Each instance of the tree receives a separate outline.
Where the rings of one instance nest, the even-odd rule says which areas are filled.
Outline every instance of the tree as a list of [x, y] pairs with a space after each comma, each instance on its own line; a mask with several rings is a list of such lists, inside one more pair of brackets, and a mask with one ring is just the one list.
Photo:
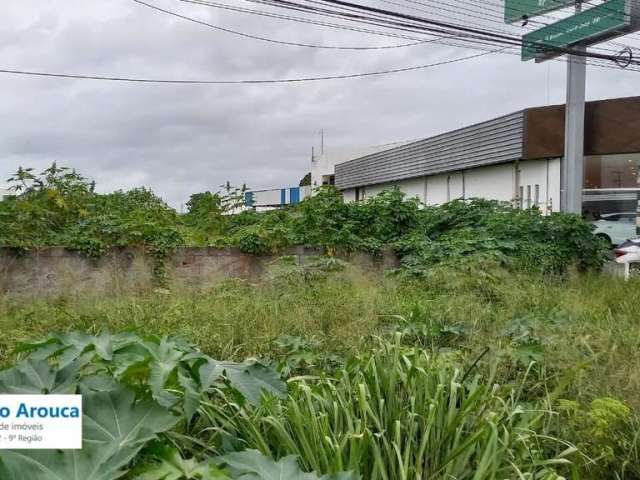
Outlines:
[[309, 172], [300, 180], [299, 185], [300, 186], [310, 186], [311, 184], [311, 172]]

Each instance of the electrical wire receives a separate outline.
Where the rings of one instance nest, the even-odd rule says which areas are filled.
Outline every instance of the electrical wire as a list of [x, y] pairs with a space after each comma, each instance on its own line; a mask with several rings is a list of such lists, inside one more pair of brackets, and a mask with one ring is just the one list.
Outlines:
[[[490, 31], [453, 24], [402, 13], [341, 0], [319, 0], [320, 3], [358, 9], [364, 13], [363, 15], [341, 14], [346, 20], [368, 20], [367, 13], [371, 13], [375, 15], [385, 15], [391, 19], [384, 26], [414, 31], [418, 29], [431, 32], [452, 34], [461, 32], [467, 34], [465, 37], [471, 39], [479, 39], [505, 45], [524, 45], [528, 43], [519, 38], [495, 33]], [[583, 52], [571, 48], [544, 45], [546, 50], [557, 53], [568, 53], [576, 55], [614, 61], [616, 56]], [[254, 2], [264, 3], [285, 8], [306, 8], [312, 11], [318, 11], [318, 8], [285, 0], [247, 0]], [[423, 24], [418, 26], [415, 24]]]
[[[418, 70], [470, 60], [493, 53], [508, 53], [511, 48], [523, 45], [521, 40], [510, 36], [497, 34], [493, 32], [435, 20], [367, 6], [342, 0], [306, 0], [310, 2], [327, 4], [341, 8], [331, 10], [285, 0], [248, 0], [268, 5], [302, 10], [321, 15], [329, 15], [346, 20], [365, 22], [394, 30], [398, 29], [415, 33], [433, 32], [448, 34], [460, 41], [470, 41], [482, 44], [484, 49], [490, 43], [502, 45], [499, 49], [487, 50], [471, 55], [422, 65], [377, 71], [351, 74], [274, 79], [216, 80], [190, 80], [146, 78], [58, 73], [10, 69], [0, 69], [0, 73], [16, 75], [135, 83], [178, 84], [213, 84], [222, 85], [295, 83], [356, 78], [383, 75]], [[613, 60], [613, 56], [581, 52], [586, 57], [590, 59]], [[186, 2], [209, 5], [213, 3], [200, 0], [178, 0]], [[571, 49], [553, 49], [564, 53], [579, 54]], [[140, 4], [151, 6], [140, 0], [133, 0]], [[629, 61], [634, 65], [640, 65], [638, 61]], [[628, 71], [640, 71], [639, 69], [627, 68]], [[608, 65], [603, 68], [613, 68]], [[172, 14], [176, 12], [164, 11]]]
[[430, 68], [469, 60], [497, 52], [497, 51], [487, 51], [466, 56], [422, 65], [377, 71], [351, 74], [324, 76], [295, 78], [273, 79], [249, 80], [180, 80], [110, 76], [71, 74], [5, 69], [0, 69], [0, 73], [29, 76], [50, 77], [56, 78], [122, 82], [137, 83], [178, 84], [212, 84], [223, 85], [256, 84], [298, 83], [305, 82], [331, 80], [346, 79], [392, 74]]
[[216, 25], [197, 19], [147, 3], [141, 0], [131, 0], [134, 2], [163, 13], [174, 16], [181, 19], [224, 32], [248, 38], [266, 42], [291, 46], [311, 48], [339, 50], [357, 50], [359, 51], [392, 49], [413, 46], [431, 42], [432, 40], [422, 40], [414, 42], [401, 44], [381, 46], [361, 47], [335, 46], [310, 44], [297, 42], [292, 42], [273, 39], [250, 34], [230, 29]]
[[415, 37], [413, 37], [395, 32], [385, 32], [355, 27], [339, 24], [299, 17], [292, 16], [233, 6], [210, 1], [207, 2], [199, 0], [177, 0], [186, 3], [190, 3], [198, 5], [211, 7], [238, 12], [294, 22], [344, 30], [388, 37], [415, 40]]
[[[475, 19], [484, 20], [483, 18], [472, 15], [462, 13], [450, 8], [446, 8], [446, 6], [452, 6], [452, 5], [441, 0], [437, 1], [437, 6], [428, 4], [417, 0], [404, 0], [407, 2], [429, 8], [436, 8], [442, 11], [452, 13], [458, 16], [468, 16]], [[411, 5], [404, 5], [391, 0], [378, 0], [382, 2], [433, 15], [435, 12]], [[619, 49], [611, 49], [603, 47], [598, 47], [599, 50], [617, 53], [621, 50]], [[487, 23], [483, 24], [467, 22], [466, 25], [481, 26], [479, 27], [488, 28]], [[513, 32], [502, 29], [492, 28], [492, 31], [496, 31], [502, 33], [513, 34]], [[504, 24], [502, 16], [500, 21], [494, 20], [486, 20], [484, 22]], [[548, 25], [542, 22], [536, 22], [540, 25], [547, 27], [552, 27], [552, 25]], [[457, 7], [465, 11], [476, 12], [473, 10]], [[621, 48], [627, 45], [620, 44]], [[440, 14], [441, 18], [446, 15]], [[615, 42], [611, 42], [612, 46]]]
[[[470, 43], [474, 42], [486, 45], [506, 44], [521, 47], [523, 43], [521, 39], [513, 37], [496, 35], [489, 31], [480, 31], [481, 35], [474, 35], [468, 34], [463, 37], [459, 32], [450, 28], [457, 29], [461, 26], [446, 24], [450, 29], [434, 29], [434, 27], [427, 28], [414, 22], [404, 20], [406, 18], [412, 19], [416, 18], [419, 22], [426, 19], [404, 15], [402, 16], [403, 22], [393, 21], [381, 21], [380, 15], [376, 17], [348, 14], [335, 10], [328, 10], [333, 18], [340, 18], [354, 22], [363, 22], [386, 28], [421, 34], [427, 32], [449, 33], [452, 37], [456, 36], [465, 42]], [[292, 18], [271, 13], [235, 7], [204, 0], [178, 0], [178, 1], [219, 8], [226, 8], [247, 13], [263, 15], [295, 21], [300, 21], [319, 24], [324, 23], [298, 17]], [[246, 0], [254, 3], [258, 3], [278, 7], [313, 13], [317, 15], [326, 14], [327, 10], [319, 10], [308, 5], [294, 3], [289, 1], [261, 0]], [[591, 53], [574, 52], [583, 56], [591, 57], [590, 65], [608, 68], [617, 68], [612, 66], [599, 63], [603, 60], [610, 61], [614, 60], [616, 56]], [[358, 5], [341, 2], [335, 2], [343, 6], [347, 6], [353, 11], [353, 7], [362, 7]], [[570, 49], [554, 48], [558, 53], [575, 53]], [[381, 12], [386, 14], [385, 10], [366, 7], [369, 14], [371, 9], [377, 14]], [[435, 42], [459, 47], [462, 45], [444, 41]], [[465, 45], [465, 48], [478, 48]], [[397, 12], [390, 12], [394, 15], [398, 15]], [[495, 37], [501, 37], [498, 41]]]
[[[414, 36], [409, 36], [405, 34], [378, 31], [347, 26], [340, 24], [328, 23], [323, 21], [313, 20], [301, 17], [296, 17], [251, 9], [246, 9], [210, 1], [200, 0], [178, 0], [178, 1], [212, 7], [269, 17], [316, 25], [348, 30], [360, 31], [377, 35], [392, 36], [419, 41], [424, 41]], [[437, 40], [443, 36], [436, 36], [432, 33], [427, 32], [423, 29], [416, 30], [416, 25], [412, 25], [411, 28], [394, 26], [395, 29], [416, 34], [425, 35], [430, 35], [435, 37], [434, 43], [480, 50], [480, 48], [470, 46], [443, 40]], [[486, 45], [491, 47], [495, 47], [497, 43], [484, 40], [484, 41], [476, 39], [475, 44]], [[387, 23], [381, 23], [379, 20], [375, 22], [371, 21], [367, 24], [391, 28]], [[453, 33], [447, 38], [458, 38], [467, 37], [467, 35]], [[360, 21], [353, 18], [349, 18], [350, 21]]]
[[[455, 6], [442, 0], [437, 0], [436, 6], [425, 3], [432, 0], [403, 0], [412, 4], [423, 5], [432, 8], [445, 9], [442, 5], [460, 9], [476, 14], [481, 13], [496, 19], [491, 22], [504, 25], [505, 21], [503, 15], [491, 14], [485, 11], [479, 12], [470, 8], [465, 8], [459, 5], [460, 3], [473, 6], [467, 2], [461, 1]], [[533, 25], [540, 25], [544, 27], [549, 27], [553, 28], [553, 23], [547, 23], [533, 19], [527, 18], [527, 23]], [[482, 5], [484, 10], [488, 6], [496, 6], [500, 11], [504, 9], [504, 3], [493, 3], [488, 0], [484, 0]], [[553, 12], [548, 12], [544, 14], [537, 15], [538, 18], [542, 17], [551, 19], [554, 23], [563, 19], [550, 14]], [[608, 44], [624, 47], [628, 45], [608, 40]], [[529, 12], [518, 8], [514, 6], [512, 9], [525, 15]], [[594, 48], [606, 51], [613, 51], [602, 46], [594, 46]], [[473, 18], [481, 18], [473, 15], [468, 15]], [[454, 12], [451, 8], [445, 11]], [[389, 1], [387, 0], [379, 0], [382, 1]]]

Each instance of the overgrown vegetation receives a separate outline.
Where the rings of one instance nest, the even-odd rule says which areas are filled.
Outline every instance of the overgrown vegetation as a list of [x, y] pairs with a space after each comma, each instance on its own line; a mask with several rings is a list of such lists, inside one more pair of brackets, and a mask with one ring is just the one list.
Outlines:
[[[0, 296], [0, 393], [83, 393], [85, 409], [85, 449], [79, 452], [0, 451], [0, 478], [39, 480], [58, 478], [149, 480], [267, 479], [375, 480], [640, 479], [640, 375], [639, 282], [610, 279], [597, 272], [606, 251], [589, 226], [576, 216], [557, 214], [547, 217], [485, 200], [457, 201], [438, 207], [425, 207], [394, 189], [361, 203], [345, 204], [338, 192], [328, 187], [294, 208], [264, 213], [237, 212], [245, 189], [225, 185], [221, 192], [192, 195], [187, 213], [181, 216], [146, 189], [98, 195], [93, 185], [75, 172], [53, 166], [40, 176], [21, 169], [15, 177], [16, 195], [0, 203], [0, 244], [18, 249], [60, 245], [97, 257], [112, 246], [140, 246], [157, 256], [157, 278], [162, 278], [163, 257], [180, 245], [236, 246], [248, 253], [276, 253], [291, 245], [320, 246], [327, 255], [299, 266], [286, 256], [275, 262], [260, 285], [228, 280], [209, 290], [184, 292], [157, 289], [144, 295], [103, 299], [60, 298], [28, 301]], [[342, 262], [336, 254], [345, 251], [381, 252], [384, 247], [396, 250], [404, 267], [383, 277], [374, 277]]]
[[331, 187], [322, 188], [312, 197], [293, 208], [262, 213], [251, 211], [238, 212], [243, 203], [245, 188], [235, 188], [228, 184], [218, 193], [206, 192], [192, 195], [188, 203], [188, 213], [181, 216], [150, 191], [142, 189], [106, 194], [95, 193], [94, 185], [75, 172], [53, 165], [38, 176], [28, 169], [22, 169], [11, 179], [16, 195], [0, 202], [0, 245], [18, 248], [28, 248], [56, 245], [78, 250], [92, 256], [99, 256], [112, 246], [144, 246], [156, 257], [157, 277], [163, 277], [163, 258], [174, 248], [183, 245], [235, 246], [248, 253], [274, 253], [293, 245], [308, 245], [320, 247], [330, 254], [342, 251], [364, 251], [376, 254], [386, 247], [398, 252], [407, 271], [424, 276], [434, 264], [456, 262], [469, 257], [479, 257], [499, 263], [513, 270], [541, 271], [548, 273], [562, 273], [573, 263], [584, 270], [601, 266], [605, 250], [603, 243], [592, 234], [590, 226], [577, 217], [558, 213], [544, 217], [536, 210], [519, 210], [498, 202], [481, 200], [454, 201], [439, 207], [422, 207], [416, 200], [408, 199], [398, 190], [387, 191], [364, 202], [344, 204], [341, 194]]
[[[71, 387], [113, 385], [130, 392], [127, 402], [150, 402], [173, 415], [171, 427], [155, 434], [126, 466], [130, 478], [216, 478], [203, 475], [211, 468], [236, 475], [217, 460], [233, 451], [250, 455], [249, 465], [266, 464], [270, 472], [293, 468], [290, 479], [315, 470], [317, 476], [344, 471], [367, 478], [470, 478], [520, 478], [512, 463], [528, 478], [639, 479], [638, 437], [640, 398], [640, 327], [637, 321], [640, 283], [575, 273], [563, 278], [527, 273], [515, 274], [484, 262], [434, 268], [428, 276], [373, 278], [331, 259], [300, 267], [285, 260], [278, 263], [260, 286], [234, 281], [200, 293], [158, 293], [151, 296], [96, 300], [64, 299], [29, 302], [7, 299], [0, 301], [1, 356], [7, 366], [48, 358], [55, 381], [40, 380], [46, 386], [72, 378]], [[190, 364], [225, 366], [215, 358], [232, 359], [240, 369], [249, 368], [256, 385], [270, 388], [261, 402], [256, 390], [234, 385], [233, 370], [216, 369], [215, 383], [203, 382], [203, 369]], [[88, 357], [92, 362], [70, 376], [58, 373], [59, 367]], [[152, 337], [135, 333], [111, 334], [107, 332], [154, 332]], [[150, 375], [161, 364], [164, 377]], [[50, 337], [50, 331], [68, 332]], [[96, 372], [104, 383], [93, 380]]]

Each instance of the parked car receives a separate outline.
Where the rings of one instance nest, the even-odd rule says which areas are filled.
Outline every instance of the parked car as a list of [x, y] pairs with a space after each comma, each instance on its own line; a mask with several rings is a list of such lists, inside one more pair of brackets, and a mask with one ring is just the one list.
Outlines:
[[638, 271], [637, 265], [640, 265], [640, 237], [636, 237], [620, 244], [614, 251], [616, 257], [615, 261], [620, 264], [624, 264], [624, 278], [627, 279], [631, 276], [632, 265], [636, 265], [636, 271]]
[[636, 222], [637, 212], [624, 212], [622, 213], [613, 213], [601, 215], [599, 219], [591, 222], [596, 228], [594, 233], [603, 238], [613, 245], [618, 245], [627, 240], [637, 236], [636, 227]]

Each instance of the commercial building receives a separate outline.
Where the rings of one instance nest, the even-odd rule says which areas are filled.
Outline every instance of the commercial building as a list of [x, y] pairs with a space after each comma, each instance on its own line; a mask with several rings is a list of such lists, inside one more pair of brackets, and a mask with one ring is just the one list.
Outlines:
[[378, 145], [347, 148], [329, 148], [325, 150], [324, 147], [317, 153], [312, 153], [311, 164], [311, 186], [316, 187], [324, 185], [335, 185], [335, 165], [348, 161], [409, 143], [409, 140]]
[[[560, 210], [565, 106], [558, 105], [525, 109], [460, 129], [335, 163], [333, 172], [324, 172], [325, 176], [334, 174], [336, 187], [343, 191], [346, 202], [362, 200], [394, 186], [429, 205], [441, 204], [454, 199], [477, 197], [511, 202], [524, 208], [536, 206], [546, 213]], [[635, 226], [640, 184], [640, 96], [587, 102], [585, 116], [585, 151], [584, 213], [596, 221], [611, 218], [611, 223], [622, 217]]]
[[290, 187], [270, 189], [260, 190], [253, 190], [245, 192], [244, 204], [246, 208], [253, 208], [259, 211], [271, 210], [277, 208], [281, 208], [287, 205], [294, 205], [308, 197], [311, 193], [311, 186], [302, 186], [300, 187]]

